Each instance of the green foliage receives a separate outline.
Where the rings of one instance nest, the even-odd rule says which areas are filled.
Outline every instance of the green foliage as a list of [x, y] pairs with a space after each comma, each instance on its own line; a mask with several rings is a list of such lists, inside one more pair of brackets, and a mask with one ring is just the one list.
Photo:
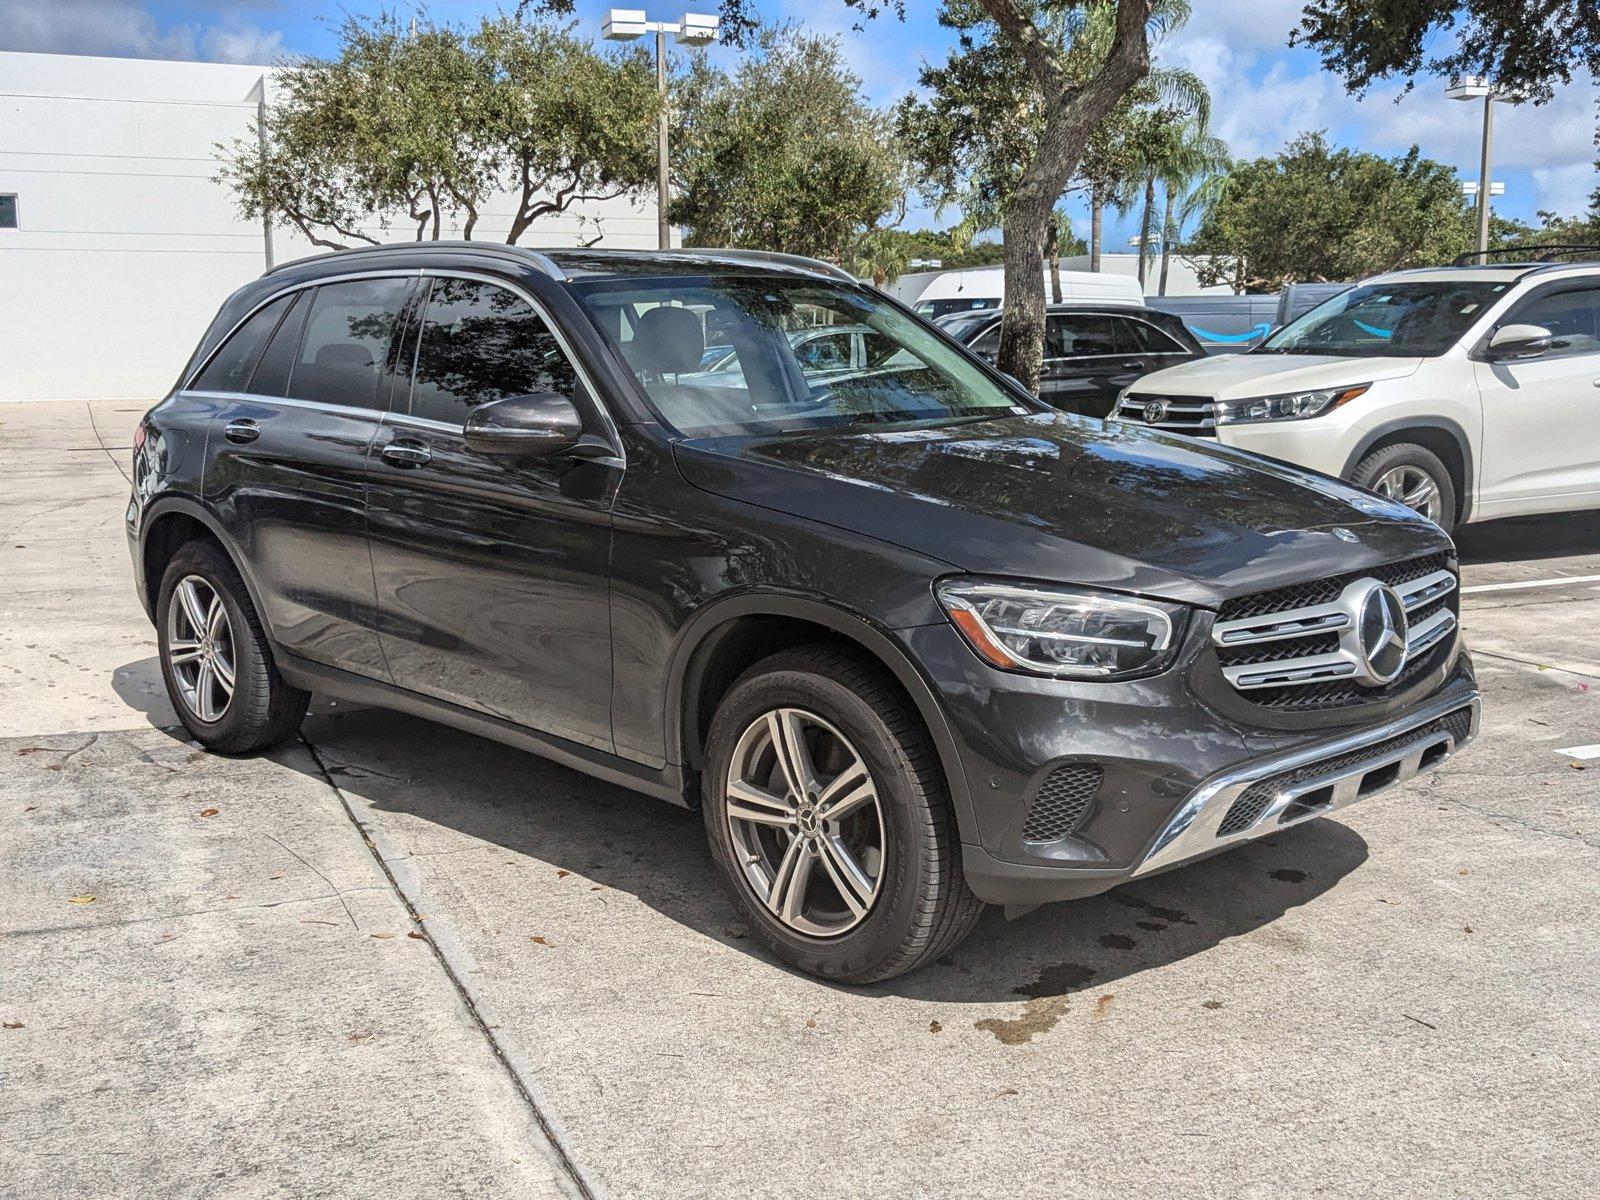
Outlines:
[[575, 202], [631, 194], [653, 180], [652, 130], [658, 103], [652, 68], [642, 52], [600, 54], [566, 28], [508, 17], [485, 18], [474, 31], [428, 22], [404, 23], [387, 11], [372, 19], [347, 16], [340, 29], [337, 58], [297, 60], [283, 73], [260, 136], [220, 146], [219, 180], [232, 188], [242, 215], [297, 228], [317, 245], [341, 248], [354, 241], [377, 242], [362, 226], [387, 228], [398, 212], [414, 220], [416, 238], [439, 237], [444, 224], [458, 221], [471, 238], [483, 203], [497, 191], [508, 190], [519, 199], [507, 240], [515, 243], [537, 217], [563, 211]]
[[1497, 88], [1547, 101], [1555, 84], [1568, 82], [1578, 67], [1600, 76], [1600, 23], [1592, 0], [1310, 0], [1294, 41], [1320, 53], [1326, 69], [1343, 77], [1352, 90], [1362, 91], [1378, 79], [1426, 72], [1445, 77], [1474, 76], [1490, 79]]
[[1188, 253], [1217, 256], [1212, 263], [1197, 266], [1204, 283], [1228, 282], [1241, 291], [1274, 291], [1290, 281], [1343, 281], [1400, 268], [1445, 263], [1471, 248], [1475, 233], [1453, 168], [1421, 157], [1417, 149], [1393, 158], [1330, 146], [1321, 132], [1300, 135], [1275, 157], [1234, 164], [1224, 193], [1209, 210], [1185, 248]]
[[763, 28], [752, 53], [730, 74], [712, 65], [704, 55], [696, 55], [674, 82], [673, 111], [676, 128], [672, 159], [675, 196], [669, 210], [672, 221], [686, 227], [686, 244], [761, 248], [847, 261], [863, 232], [903, 213], [906, 198], [905, 165], [885, 118], [865, 102], [859, 79], [844, 65], [836, 39], [806, 35], [792, 25]]

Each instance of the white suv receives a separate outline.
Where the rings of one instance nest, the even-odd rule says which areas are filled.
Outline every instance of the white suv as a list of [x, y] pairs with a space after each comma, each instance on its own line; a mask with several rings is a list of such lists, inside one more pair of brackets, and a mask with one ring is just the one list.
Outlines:
[[1316, 307], [1274, 334], [1250, 353], [1198, 360], [1146, 375], [1120, 394], [1117, 418], [1202, 437], [1322, 471], [1400, 500], [1444, 526], [1492, 518], [1600, 507], [1600, 264], [1516, 263], [1404, 271], [1368, 280]]

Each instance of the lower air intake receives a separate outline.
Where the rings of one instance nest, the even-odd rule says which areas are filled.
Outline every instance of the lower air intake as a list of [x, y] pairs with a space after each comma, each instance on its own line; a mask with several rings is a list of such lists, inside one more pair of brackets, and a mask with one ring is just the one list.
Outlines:
[[1103, 768], [1087, 765], [1064, 765], [1053, 770], [1037, 792], [1022, 831], [1023, 841], [1041, 843], [1055, 841], [1068, 836], [1079, 828], [1099, 790], [1103, 776]]

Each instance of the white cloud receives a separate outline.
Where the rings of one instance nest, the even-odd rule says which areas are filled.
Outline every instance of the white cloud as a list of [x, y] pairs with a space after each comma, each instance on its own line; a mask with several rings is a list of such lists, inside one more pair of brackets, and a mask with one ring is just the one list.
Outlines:
[[211, 24], [175, 24], [162, 27], [144, 4], [129, 0], [0, 0], [0, 50], [112, 56], [269, 63], [283, 52], [283, 34], [266, 30], [240, 18], [232, 5], [218, 5], [226, 11], [222, 21]]

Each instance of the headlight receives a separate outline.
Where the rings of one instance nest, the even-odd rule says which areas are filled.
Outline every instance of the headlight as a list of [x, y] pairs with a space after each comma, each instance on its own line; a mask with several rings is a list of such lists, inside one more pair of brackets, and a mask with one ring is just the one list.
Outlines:
[[1218, 425], [1270, 421], [1305, 419], [1323, 414], [1365, 393], [1373, 385], [1367, 383], [1341, 388], [1315, 390], [1215, 403], [1215, 420]]
[[1077, 678], [1110, 679], [1156, 671], [1168, 665], [1176, 652], [1176, 636], [1184, 610], [1180, 606], [1049, 587], [953, 579], [940, 583], [935, 591], [946, 612], [977, 654], [992, 666], [1037, 674]]

